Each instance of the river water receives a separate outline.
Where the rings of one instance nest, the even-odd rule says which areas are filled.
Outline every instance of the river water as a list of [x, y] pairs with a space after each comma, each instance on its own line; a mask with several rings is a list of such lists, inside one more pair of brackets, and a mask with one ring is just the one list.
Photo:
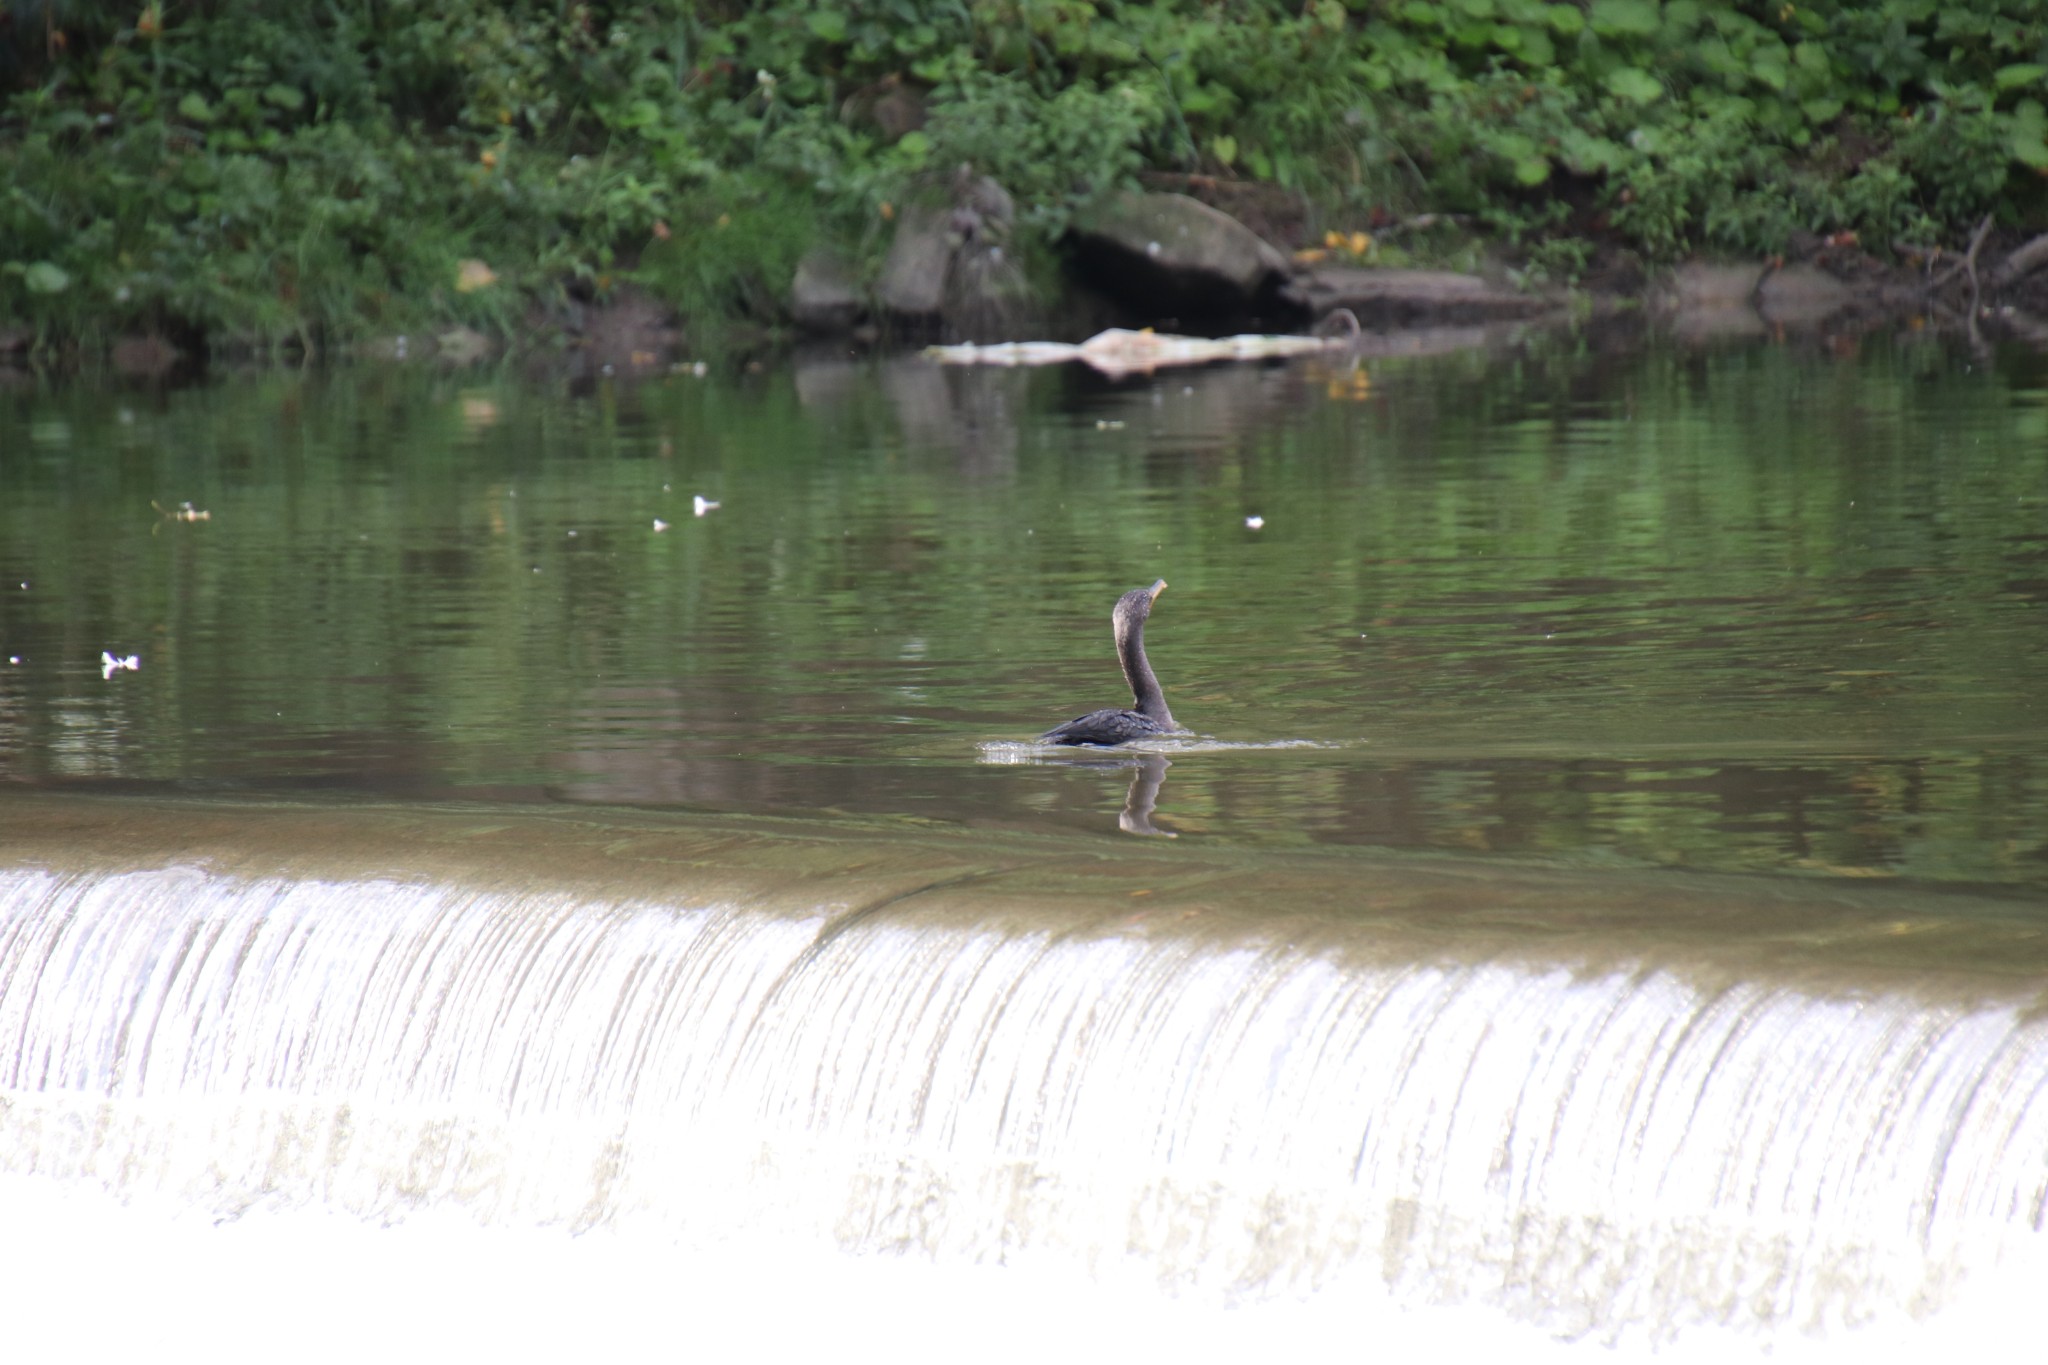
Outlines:
[[[2048, 1211], [2048, 358], [1972, 352], [1926, 336], [1684, 349], [1553, 332], [1441, 356], [1218, 367], [1129, 378], [833, 357], [624, 383], [399, 368], [232, 377], [171, 389], [18, 384], [0, 396], [0, 1192], [15, 1227], [13, 1273], [51, 1304], [106, 1241], [153, 1248], [113, 1272], [148, 1341], [200, 1281], [319, 1252], [324, 1273], [267, 1289], [347, 1359], [374, 1349], [337, 1303], [366, 1296], [457, 1348], [489, 1339], [375, 1266], [464, 1260], [513, 1348], [576, 1333], [519, 1286], [568, 1278], [650, 1331], [620, 1264], [679, 1257], [702, 1338], [758, 1347], [789, 1327], [749, 1266], [772, 1265], [831, 1321], [880, 1312], [911, 1354], [949, 1355], [993, 1321], [1041, 1324], [1031, 1349], [1063, 1349], [1047, 1305], [1089, 1302], [1092, 1338], [1221, 1354], [1377, 1342], [1868, 1350], [1910, 1320], [1950, 1348], [2023, 1312]], [[1166, 578], [1147, 641], [1183, 734], [1130, 752], [1054, 752], [1029, 741], [1057, 720], [1125, 700], [1106, 621], [1118, 593]], [[200, 1314], [262, 1334], [268, 1315], [229, 1300]], [[37, 1325], [75, 1345], [76, 1314], [50, 1309]]]

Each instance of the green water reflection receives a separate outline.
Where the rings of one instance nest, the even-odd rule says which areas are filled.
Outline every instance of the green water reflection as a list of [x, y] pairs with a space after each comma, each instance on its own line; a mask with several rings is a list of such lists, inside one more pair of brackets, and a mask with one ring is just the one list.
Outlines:
[[[1186, 839], [1492, 850], [1562, 858], [2048, 885], [2048, 367], [2038, 355], [1975, 357], [1934, 342], [1609, 354], [1587, 339], [1552, 338], [1501, 352], [1363, 365], [1218, 368], [1115, 383], [1081, 373], [942, 370], [917, 361], [812, 361], [784, 370], [596, 385], [398, 369], [236, 378], [175, 390], [20, 386], [0, 398], [0, 656], [0, 779], [44, 783], [449, 795], [765, 811], [853, 811], [1114, 837], [1139, 766], [1113, 755], [1054, 762], [1015, 745], [1077, 711], [1122, 701], [1106, 616], [1119, 591], [1167, 578], [1148, 639], [1177, 718], [1211, 740], [1170, 751], [1151, 820]], [[103, 677], [102, 651], [140, 664]]]

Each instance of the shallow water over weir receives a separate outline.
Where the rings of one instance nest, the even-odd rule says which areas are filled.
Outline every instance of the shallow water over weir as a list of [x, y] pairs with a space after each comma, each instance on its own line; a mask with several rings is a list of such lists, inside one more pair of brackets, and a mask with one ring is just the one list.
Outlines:
[[1173, 1313], [1240, 1305], [1267, 1329], [1358, 1354], [1352, 1333], [1432, 1305], [1431, 1335], [1493, 1321], [1528, 1346], [1553, 1338], [1635, 1345], [1883, 1345], [1903, 1314], [1975, 1322], [2025, 1306], [2009, 1276], [2041, 1258], [2048, 1189], [2048, 927], [2025, 901], [1936, 890], [1647, 871], [1603, 873], [1447, 858], [1200, 851], [1176, 844], [963, 836], [916, 826], [491, 807], [315, 807], [9, 795], [0, 804], [0, 1199], [34, 1245], [80, 1214], [48, 1193], [248, 1226], [322, 1213], [406, 1228], [464, 1226], [491, 1248], [549, 1227], [718, 1259], [725, 1245], [776, 1246], [780, 1293], [826, 1297], [846, 1253], [891, 1253], [905, 1313], [936, 1311], [968, 1272], [1143, 1286]]

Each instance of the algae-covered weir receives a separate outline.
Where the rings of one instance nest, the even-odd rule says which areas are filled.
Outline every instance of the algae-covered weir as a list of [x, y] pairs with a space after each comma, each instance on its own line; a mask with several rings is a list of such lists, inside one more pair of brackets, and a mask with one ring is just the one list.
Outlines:
[[[193, 1339], [383, 1350], [385, 1330], [459, 1354], [828, 1350], [872, 1338], [913, 1359], [1112, 1347], [1199, 1357], [1629, 1350], [1918, 1353], [2010, 1350], [2048, 1264], [2048, 576], [2048, 367], [2032, 352], [1954, 350], [1916, 335], [1636, 349], [1550, 332], [1434, 359], [1332, 357], [1127, 377], [844, 359], [584, 389], [408, 369], [224, 379], [199, 389], [10, 391], [0, 396], [0, 1269], [6, 1331], [59, 1357]], [[1045, 725], [1132, 694], [1104, 618], [1120, 596], [1167, 581], [1143, 644], [1178, 729], [1105, 751], [1039, 743]]]
[[486, 1228], [557, 1227], [707, 1246], [739, 1235], [946, 1266], [1065, 1263], [1167, 1286], [1189, 1303], [1342, 1304], [1350, 1328], [1420, 1304], [1482, 1308], [1564, 1337], [1653, 1342], [1709, 1331], [1748, 1341], [1939, 1312], [2040, 1250], [2048, 1177], [2048, 943], [2035, 905], [1873, 886], [1504, 867], [1477, 860], [1139, 852], [1036, 836], [909, 835], [761, 818], [166, 802], [10, 795], [0, 806], [9, 832], [0, 956], [0, 1161], [45, 1182], [222, 1219], [314, 1206], [389, 1224], [456, 1210]]

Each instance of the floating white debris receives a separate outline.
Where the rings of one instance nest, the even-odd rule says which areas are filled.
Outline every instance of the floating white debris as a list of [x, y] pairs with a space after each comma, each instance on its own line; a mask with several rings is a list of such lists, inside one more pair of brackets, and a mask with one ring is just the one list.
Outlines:
[[139, 671], [139, 657], [133, 654], [123, 657], [118, 657], [107, 651], [102, 651], [102, 678], [110, 680], [117, 671]]
[[8, 663], [12, 666], [18, 666], [21, 662], [21, 656], [11, 654], [8, 658]]
[[1252, 515], [1245, 518], [1244, 524], [1248, 529], [1257, 530], [1262, 529], [1265, 523], [1263, 517], [1258, 515]]
[[211, 515], [210, 510], [196, 508], [191, 501], [182, 501], [176, 509], [167, 509], [152, 499], [151, 505], [162, 517], [176, 521], [188, 522], [209, 521]]
[[701, 495], [695, 495], [693, 499], [693, 512], [698, 517], [703, 517], [710, 511], [719, 509], [721, 505], [718, 501], [709, 500]]
[[1038, 365], [1082, 361], [1109, 374], [1123, 374], [1179, 365], [1202, 364], [1227, 360], [1258, 360], [1320, 353], [1347, 348], [1351, 338], [1247, 334], [1213, 339], [1112, 328], [1078, 345], [1051, 342], [971, 343], [927, 348], [925, 355], [946, 364]]
[[653, 530], [658, 533], [669, 529], [669, 523], [659, 518], [655, 518], [652, 523]]
[[1123, 420], [1105, 419], [1099, 419], [1095, 424], [1097, 430], [1120, 430], [1125, 428], [1126, 424]]

